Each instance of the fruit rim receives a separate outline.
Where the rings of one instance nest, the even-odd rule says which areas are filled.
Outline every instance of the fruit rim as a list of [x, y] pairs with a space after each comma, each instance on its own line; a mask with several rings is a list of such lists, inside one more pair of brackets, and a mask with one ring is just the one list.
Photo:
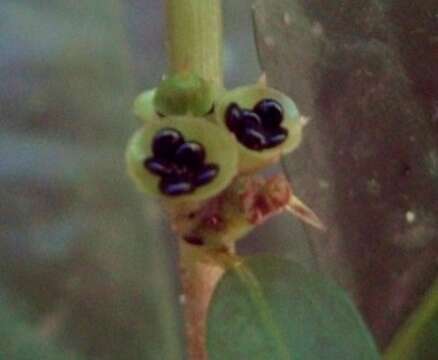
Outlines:
[[153, 120], [159, 118], [155, 111], [154, 102], [153, 104], [156, 91], [156, 89], [150, 89], [152, 90], [147, 90], [139, 94], [135, 99], [133, 105], [133, 111], [135, 115], [144, 121], [148, 121]]
[[[196, 201], [200, 201], [212, 197], [226, 188], [237, 173], [238, 163], [238, 154], [237, 147], [233, 138], [225, 131], [216, 125], [203, 118], [197, 118], [185, 116], [178, 117], [168, 117], [164, 119], [149, 122], [135, 133], [130, 140], [128, 146], [126, 153], [126, 158], [128, 166], [128, 171], [140, 190], [148, 194], [161, 197], [173, 202]], [[205, 147], [206, 153], [206, 163], [213, 163], [219, 165], [219, 174], [209, 183], [199, 187], [193, 192], [188, 194], [173, 197], [162, 194], [159, 188], [159, 182], [161, 177], [151, 174], [145, 177], [145, 169], [143, 165], [144, 160], [152, 155], [151, 143], [153, 138], [158, 131], [164, 128], [173, 128], [181, 132], [186, 141], [197, 141]], [[222, 170], [227, 168], [227, 172]]]

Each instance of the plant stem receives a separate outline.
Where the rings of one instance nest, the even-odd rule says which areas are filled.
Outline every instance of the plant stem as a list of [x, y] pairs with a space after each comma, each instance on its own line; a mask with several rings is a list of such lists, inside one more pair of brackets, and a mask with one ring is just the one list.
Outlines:
[[198, 262], [191, 263], [184, 260], [194, 257], [189, 253], [194, 249], [180, 241], [181, 271], [181, 280], [184, 293], [184, 306], [185, 324], [188, 354], [190, 359], [195, 360], [205, 360], [208, 358], [206, 346], [206, 331], [208, 308], [213, 292], [219, 280], [223, 273], [223, 268], [215, 265]]
[[[168, 48], [172, 73], [191, 71], [211, 82], [213, 86], [221, 88], [223, 84], [222, 46], [222, 13], [220, 0], [167, 0], [166, 6], [167, 16]], [[184, 295], [184, 308], [189, 359], [196, 360], [202, 360], [207, 359], [207, 353], [205, 343], [207, 310], [214, 289], [223, 272], [223, 268], [198, 262], [185, 261], [185, 259], [193, 259], [190, 253], [194, 248], [185, 244], [180, 240], [181, 278]]]
[[167, 0], [167, 16], [168, 48], [171, 72], [193, 71], [206, 80], [212, 81], [217, 86], [222, 86], [223, 82], [222, 50], [223, 46], [222, 35], [222, 12], [220, 0]]

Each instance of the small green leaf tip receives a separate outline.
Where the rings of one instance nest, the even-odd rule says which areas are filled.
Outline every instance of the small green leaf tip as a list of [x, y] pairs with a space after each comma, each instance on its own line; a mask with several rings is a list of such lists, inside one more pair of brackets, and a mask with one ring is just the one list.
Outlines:
[[134, 102], [133, 107], [133, 111], [135, 115], [144, 121], [148, 121], [156, 118], [157, 114], [154, 107], [154, 99], [156, 91], [154, 88], [153, 90], [149, 90], [145, 91], [138, 95]]
[[176, 115], [184, 115], [203, 116], [209, 113], [213, 106], [215, 94], [214, 88], [211, 84], [195, 74], [190, 72], [185, 72], [170, 76], [161, 82], [156, 92], [154, 99], [155, 110], [159, 113], [167, 116]]

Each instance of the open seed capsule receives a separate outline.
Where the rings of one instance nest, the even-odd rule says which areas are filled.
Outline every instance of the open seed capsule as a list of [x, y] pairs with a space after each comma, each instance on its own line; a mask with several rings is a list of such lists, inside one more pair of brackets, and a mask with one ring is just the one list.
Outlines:
[[231, 182], [237, 172], [238, 156], [237, 144], [230, 134], [213, 123], [186, 116], [187, 117], [168, 117], [155, 121], [150, 121], [133, 135], [128, 145], [126, 156], [129, 173], [141, 191], [153, 195], [161, 196], [172, 201], [201, 201], [214, 196], [226, 188]]
[[216, 111], [216, 120], [224, 128], [233, 133], [238, 144], [240, 157], [239, 166], [241, 172], [250, 172], [277, 160], [280, 155], [293, 151], [300, 143], [302, 131], [302, 125], [300, 121], [300, 115], [294, 102], [286, 95], [277, 90], [258, 84], [251, 86], [240, 87], [227, 92], [218, 101]]
[[163, 80], [157, 89], [154, 99], [155, 110], [159, 113], [168, 116], [176, 115], [180, 116], [184, 115], [203, 116], [207, 115], [213, 107], [215, 94], [214, 88], [210, 83], [193, 73], [188, 72], [186, 73], [179, 73], [171, 76]]

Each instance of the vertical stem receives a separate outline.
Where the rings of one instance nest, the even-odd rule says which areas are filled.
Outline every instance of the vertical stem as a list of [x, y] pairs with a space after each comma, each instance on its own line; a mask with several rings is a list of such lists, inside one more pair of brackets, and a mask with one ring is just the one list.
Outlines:
[[223, 82], [222, 50], [223, 46], [222, 35], [222, 13], [220, 0], [167, 0], [167, 16], [168, 48], [170, 60], [171, 72], [192, 71], [207, 80], [211, 81], [218, 86], [222, 86]]
[[188, 354], [190, 360], [205, 360], [208, 358], [206, 346], [206, 324], [208, 312], [208, 307], [214, 290], [218, 281], [223, 273], [223, 268], [221, 267], [198, 262], [192, 263], [185, 259], [194, 257], [189, 253], [193, 250], [189, 246], [180, 241], [181, 271], [181, 280], [184, 293], [184, 306], [185, 324]]
[[[166, 4], [167, 18], [168, 44], [171, 72], [176, 73], [186, 71], [192, 71], [219, 88], [223, 86], [222, 44], [222, 13], [220, 0], [167, 0]], [[207, 309], [214, 289], [223, 272], [224, 271], [219, 267], [184, 260], [193, 258], [190, 253], [194, 249], [180, 241], [181, 271], [181, 278], [184, 294], [184, 312], [185, 316], [188, 352], [191, 360], [207, 360], [207, 353], [205, 344]]]

